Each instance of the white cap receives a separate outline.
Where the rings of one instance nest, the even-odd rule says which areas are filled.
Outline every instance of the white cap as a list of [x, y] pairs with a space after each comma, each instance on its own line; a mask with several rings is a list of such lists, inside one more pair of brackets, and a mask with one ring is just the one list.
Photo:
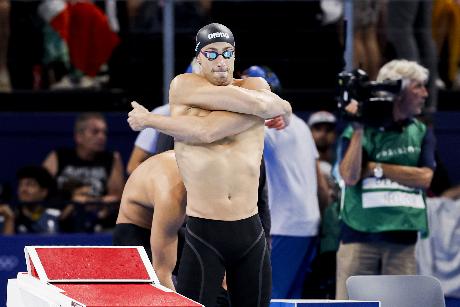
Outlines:
[[331, 113], [326, 111], [320, 111], [314, 113], [309, 117], [308, 124], [310, 127], [317, 124], [323, 123], [336, 124], [337, 121], [335, 116]]

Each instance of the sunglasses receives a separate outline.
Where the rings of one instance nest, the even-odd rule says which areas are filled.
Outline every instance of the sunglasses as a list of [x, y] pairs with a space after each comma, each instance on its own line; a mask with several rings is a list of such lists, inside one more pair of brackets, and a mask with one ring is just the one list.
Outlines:
[[210, 61], [212, 61], [218, 58], [219, 54], [220, 56], [221, 54], [224, 59], [228, 59], [232, 58], [234, 54], [234, 50], [230, 49], [223, 51], [223, 53], [219, 53], [216, 51], [199, 51]]

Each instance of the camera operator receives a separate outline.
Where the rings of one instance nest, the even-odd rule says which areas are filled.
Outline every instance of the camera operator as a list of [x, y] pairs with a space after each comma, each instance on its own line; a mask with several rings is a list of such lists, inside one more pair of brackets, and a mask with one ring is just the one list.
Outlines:
[[[418, 230], [422, 233], [427, 232], [426, 205], [424, 199], [424, 190], [430, 185], [435, 167], [434, 152], [435, 140], [432, 132], [421, 122], [413, 117], [421, 113], [428, 94], [425, 86], [429, 71], [415, 62], [404, 60], [394, 60], [384, 65], [379, 72], [377, 81], [402, 79], [403, 89], [392, 99], [392, 121], [384, 126], [369, 125], [367, 121], [353, 122], [343, 132], [341, 143], [343, 155], [340, 164], [340, 173], [346, 184], [342, 198], [340, 247], [337, 256], [337, 280], [336, 299], [347, 299], [345, 283], [348, 277], [354, 275], [367, 275], [416, 274], [415, 246]], [[354, 115], [358, 110], [358, 101], [353, 101], [345, 109]]]

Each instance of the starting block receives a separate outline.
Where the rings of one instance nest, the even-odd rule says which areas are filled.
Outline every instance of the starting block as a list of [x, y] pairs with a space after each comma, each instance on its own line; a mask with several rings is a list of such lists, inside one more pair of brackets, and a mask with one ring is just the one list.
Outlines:
[[45, 307], [78, 307], [135, 306], [139, 307], [156, 306], [203, 306], [165, 287], [161, 286], [147, 255], [143, 247], [124, 247], [113, 246], [101, 247], [65, 246], [61, 247], [53, 246], [29, 246], [24, 248], [28, 272], [19, 272], [16, 279], [9, 279], [7, 289], [7, 307], [24, 307], [28, 306]]

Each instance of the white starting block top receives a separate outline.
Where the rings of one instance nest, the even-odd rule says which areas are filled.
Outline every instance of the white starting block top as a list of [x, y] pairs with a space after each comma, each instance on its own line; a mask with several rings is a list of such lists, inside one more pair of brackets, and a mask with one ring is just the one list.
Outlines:
[[19, 273], [17, 279], [10, 279], [8, 283], [7, 307], [24, 307], [28, 306], [45, 307], [77, 307], [134, 306], [140, 307], [149, 306], [203, 306], [160, 285], [157, 277], [143, 247], [93, 247], [71, 246], [60, 247], [52, 246], [31, 246], [25, 248], [25, 253], [28, 273]]

